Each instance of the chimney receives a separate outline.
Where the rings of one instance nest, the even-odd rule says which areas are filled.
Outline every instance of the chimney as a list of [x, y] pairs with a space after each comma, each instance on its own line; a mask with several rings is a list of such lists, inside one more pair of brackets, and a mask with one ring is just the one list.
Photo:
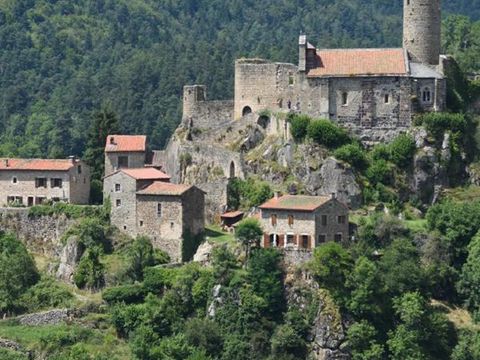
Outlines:
[[113, 145], [115, 144], [115, 140], [114, 136], [111, 136], [110, 139], [110, 144]]
[[279, 191], [275, 191], [274, 194], [274, 198], [277, 199], [281, 197], [281, 193]]
[[76, 157], [73, 155], [71, 155], [67, 158], [73, 163], [77, 162], [76, 161]]
[[307, 48], [308, 44], [307, 40], [307, 36], [303, 34], [301, 34], [299, 38], [299, 55], [298, 68], [300, 72], [306, 72], [307, 68]]
[[9, 159], [5, 159], [5, 167], [9, 167]]

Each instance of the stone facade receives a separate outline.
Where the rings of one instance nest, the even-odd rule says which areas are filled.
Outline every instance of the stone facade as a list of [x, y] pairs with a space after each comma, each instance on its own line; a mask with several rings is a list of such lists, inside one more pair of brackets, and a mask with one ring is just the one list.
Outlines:
[[[105, 152], [105, 175], [109, 175], [119, 169], [124, 168], [140, 168], [145, 166], [146, 156], [146, 152]], [[127, 165], [120, 166], [120, 158], [127, 159]]]
[[295, 206], [289, 209], [283, 208], [266, 208], [264, 203], [261, 207], [261, 222], [264, 233], [264, 237], [262, 242], [262, 246], [267, 247], [275, 247], [295, 249], [303, 249], [310, 250], [325, 242], [332, 241], [343, 242], [348, 241], [349, 233], [348, 209], [345, 205], [334, 198], [329, 199], [315, 209], [311, 210], [300, 209]]
[[[38, 170], [34, 167], [30, 168], [19, 168], [14, 166], [0, 169], [0, 206], [7, 206], [12, 203], [19, 205], [30, 206], [43, 203], [48, 200], [57, 201], [63, 201], [75, 204], [88, 204], [90, 192], [90, 169], [83, 161], [71, 160], [71, 166], [67, 165], [64, 169], [58, 170], [52, 169]], [[10, 162], [14, 164], [15, 162], [10, 159]], [[57, 162], [57, 160], [52, 160], [52, 162]]]

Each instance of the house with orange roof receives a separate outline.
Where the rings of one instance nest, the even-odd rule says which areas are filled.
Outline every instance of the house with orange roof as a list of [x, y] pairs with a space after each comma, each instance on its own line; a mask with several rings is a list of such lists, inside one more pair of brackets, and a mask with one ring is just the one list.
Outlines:
[[30, 159], [4, 158], [0, 159], [0, 206], [29, 206], [38, 205], [50, 201], [62, 201], [74, 204], [88, 204], [90, 192], [90, 168], [82, 161], [72, 157], [68, 159]]
[[349, 232], [349, 210], [347, 206], [339, 201], [334, 195], [326, 196], [286, 195], [281, 196], [277, 194], [274, 197], [260, 206], [260, 220], [264, 233], [262, 247], [272, 247], [288, 249], [298, 249], [311, 250], [320, 245], [329, 241], [344, 242], [348, 240]]
[[133, 237], [144, 235], [150, 238], [154, 246], [167, 252], [173, 261], [178, 262], [187, 259], [189, 254], [185, 249], [193, 248], [194, 244], [190, 246], [188, 242], [194, 242], [195, 237], [204, 232], [205, 222], [205, 193], [201, 190], [194, 186], [174, 184], [170, 183], [170, 176], [160, 170], [153, 167], [144, 167], [140, 168], [121, 168], [104, 177], [104, 199], [110, 199], [111, 205], [110, 222], [123, 232]]
[[141, 168], [145, 166], [147, 149], [147, 139], [145, 135], [108, 135], [105, 147], [105, 176], [106, 176], [120, 169], [129, 168]]

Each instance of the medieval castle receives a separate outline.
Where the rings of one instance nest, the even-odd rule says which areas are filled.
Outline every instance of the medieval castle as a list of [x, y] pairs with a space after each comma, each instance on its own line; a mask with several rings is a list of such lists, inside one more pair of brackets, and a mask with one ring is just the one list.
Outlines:
[[[254, 113], [264, 123], [269, 121], [265, 113], [276, 114], [297, 112], [318, 118], [327, 118], [350, 130], [366, 143], [371, 142], [388, 141], [400, 132], [405, 131], [410, 127], [412, 117], [415, 113], [427, 111], [441, 111], [445, 109], [446, 95], [446, 81], [443, 74], [447, 58], [440, 55], [441, 29], [441, 19], [440, 0], [404, 0], [403, 48], [386, 49], [318, 49], [308, 42], [306, 34], [299, 37], [299, 64], [275, 63], [259, 59], [239, 59], [235, 65], [234, 101], [207, 101], [206, 87], [202, 85], [184, 86], [183, 126], [210, 129]], [[276, 131], [284, 131], [284, 126], [277, 126]]]

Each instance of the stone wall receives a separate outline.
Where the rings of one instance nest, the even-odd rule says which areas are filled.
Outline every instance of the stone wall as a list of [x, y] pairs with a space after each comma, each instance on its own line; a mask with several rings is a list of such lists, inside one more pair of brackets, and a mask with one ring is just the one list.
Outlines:
[[182, 217], [183, 219], [183, 225], [184, 233], [188, 232], [191, 235], [195, 236], [204, 232], [205, 226], [205, 193], [200, 189], [196, 187], [192, 187], [192, 188], [182, 195], [183, 213]]
[[143, 168], [145, 165], [145, 158], [146, 154], [143, 152], [105, 152], [105, 175], [109, 175], [119, 169], [118, 162], [118, 158], [121, 156], [128, 156], [128, 168]]
[[62, 248], [61, 239], [63, 235], [77, 220], [69, 219], [64, 215], [54, 216], [28, 217], [29, 209], [5, 208], [0, 208], [0, 230], [14, 232], [18, 237], [31, 251], [41, 253], [51, 257], [60, 255]]

